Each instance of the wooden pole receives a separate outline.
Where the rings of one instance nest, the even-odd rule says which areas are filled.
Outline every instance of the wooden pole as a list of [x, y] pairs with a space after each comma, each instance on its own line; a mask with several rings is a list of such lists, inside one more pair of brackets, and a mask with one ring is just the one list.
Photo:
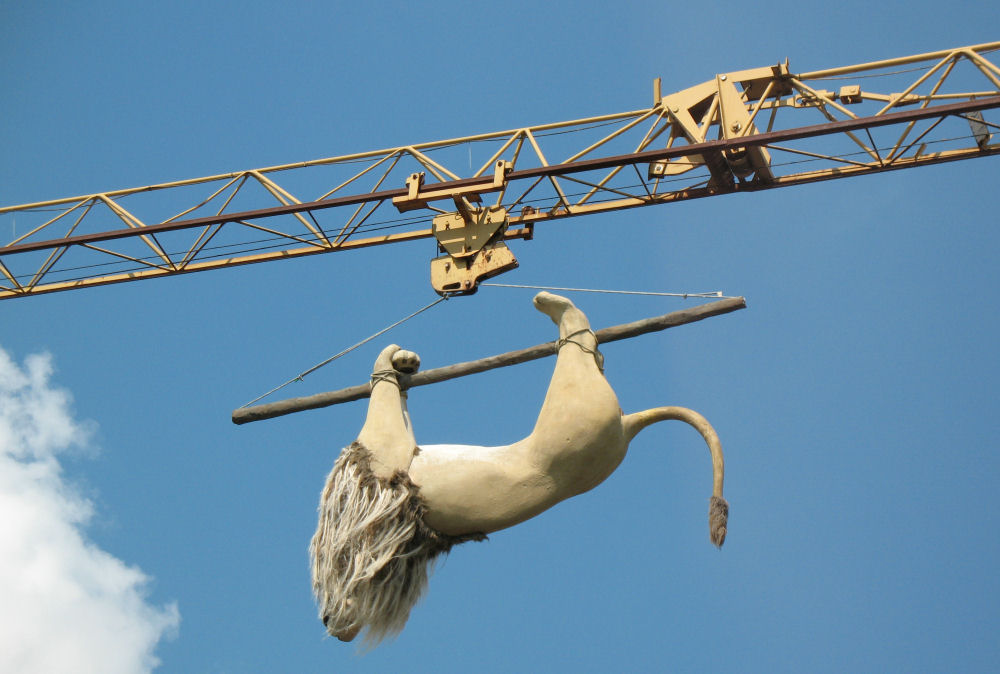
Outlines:
[[[599, 344], [621, 340], [686, 324], [745, 308], [746, 304], [743, 297], [725, 299], [655, 317], [601, 329], [595, 332]], [[555, 341], [519, 350], [416, 373], [406, 382], [406, 377], [401, 378], [401, 384], [405, 389], [439, 382], [488, 370], [531, 361], [555, 354], [557, 350]], [[335, 391], [327, 392], [233, 410], [232, 423], [239, 425], [311, 409], [315, 409], [369, 397], [371, 388], [368, 383]]]

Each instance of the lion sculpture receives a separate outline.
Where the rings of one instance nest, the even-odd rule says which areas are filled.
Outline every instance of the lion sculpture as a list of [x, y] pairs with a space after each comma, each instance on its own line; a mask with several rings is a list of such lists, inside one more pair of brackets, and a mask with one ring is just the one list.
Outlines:
[[417, 355], [391, 344], [375, 360], [367, 417], [357, 440], [340, 453], [321, 494], [318, 528], [310, 544], [312, 579], [321, 617], [329, 634], [348, 642], [366, 627], [366, 640], [371, 646], [403, 629], [411, 609], [425, 590], [432, 561], [457, 543], [484, 539], [486, 535], [529, 519], [565, 499], [590, 490], [606, 479], [623, 460], [630, 442], [644, 427], [662, 420], [681, 420], [696, 428], [709, 446], [713, 467], [713, 489], [709, 511], [710, 539], [719, 547], [725, 539], [728, 505], [723, 498], [724, 465], [721, 446], [713, 427], [700, 414], [682, 407], [661, 407], [625, 415], [605, 377], [596, 338], [585, 315], [566, 298], [543, 292], [534, 297], [534, 307], [549, 316], [559, 327], [558, 355], [550, 384], [533, 431], [527, 438], [506, 446], [416, 445], [401, 382], [420, 367]]

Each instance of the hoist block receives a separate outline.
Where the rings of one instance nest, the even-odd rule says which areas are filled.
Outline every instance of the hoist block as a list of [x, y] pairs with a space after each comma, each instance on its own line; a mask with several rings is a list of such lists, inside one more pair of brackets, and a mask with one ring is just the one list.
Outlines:
[[468, 295], [476, 292], [479, 282], [518, 267], [518, 262], [513, 254], [503, 241], [497, 240], [489, 243], [480, 250], [472, 255], [455, 258], [445, 255], [431, 260], [431, 284], [435, 291], [442, 295]]
[[499, 206], [474, 207], [462, 198], [454, 198], [458, 212], [440, 214], [432, 220], [432, 231], [441, 249], [447, 255], [431, 260], [431, 286], [440, 294], [471, 294], [475, 292], [480, 281], [518, 267], [516, 259], [502, 239], [509, 221], [506, 209]]

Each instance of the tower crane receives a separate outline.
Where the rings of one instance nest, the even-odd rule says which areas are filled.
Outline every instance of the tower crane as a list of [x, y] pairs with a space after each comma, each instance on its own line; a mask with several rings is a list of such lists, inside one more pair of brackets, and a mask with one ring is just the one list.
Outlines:
[[0, 208], [0, 223], [5, 217], [21, 231], [0, 249], [0, 299], [5, 299], [430, 238], [438, 245], [430, 270], [432, 287], [442, 295], [473, 293], [481, 281], [518, 266], [508, 241], [531, 238], [537, 223], [595, 213], [776, 188], [994, 155], [1000, 151], [994, 139], [998, 126], [982, 114], [1000, 108], [1000, 68], [988, 58], [1000, 41], [855, 65], [795, 73], [788, 62], [725, 73], [676, 93], [663, 94], [659, 78], [653, 84], [653, 105], [637, 110], [314, 160]]

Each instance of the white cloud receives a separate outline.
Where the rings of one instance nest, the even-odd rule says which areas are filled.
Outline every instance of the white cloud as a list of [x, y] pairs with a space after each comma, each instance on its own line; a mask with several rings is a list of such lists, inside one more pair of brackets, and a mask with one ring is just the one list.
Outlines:
[[62, 474], [59, 455], [86, 445], [90, 429], [72, 418], [69, 393], [51, 386], [52, 363], [48, 355], [29, 356], [21, 368], [0, 348], [0, 671], [26, 674], [61, 672], [99, 672], [103, 674], [149, 672], [160, 663], [153, 653], [160, 639], [174, 635], [181, 620], [175, 603], [159, 608], [147, 602], [145, 589], [149, 579], [139, 568], [131, 567], [89, 541], [83, 528], [93, 516], [93, 505], [69, 485]]

